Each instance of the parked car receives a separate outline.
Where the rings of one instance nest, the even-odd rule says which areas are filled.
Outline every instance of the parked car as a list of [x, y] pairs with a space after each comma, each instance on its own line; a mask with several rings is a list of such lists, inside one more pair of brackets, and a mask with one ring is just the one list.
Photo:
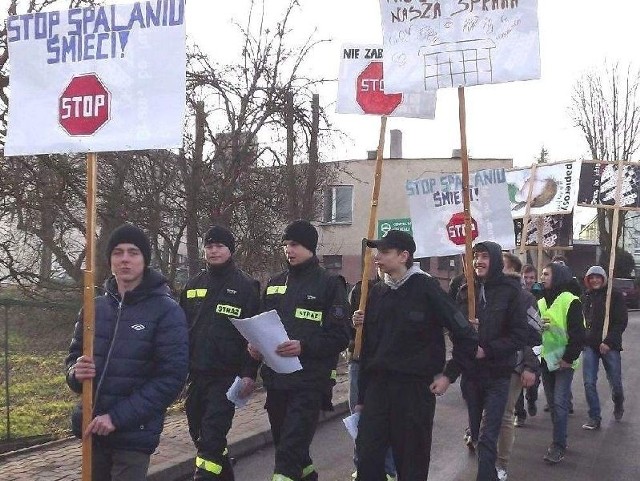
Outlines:
[[627, 307], [631, 309], [638, 309], [640, 306], [640, 290], [636, 284], [635, 279], [619, 278], [614, 278], [612, 283], [613, 287], [621, 291], [625, 299]]

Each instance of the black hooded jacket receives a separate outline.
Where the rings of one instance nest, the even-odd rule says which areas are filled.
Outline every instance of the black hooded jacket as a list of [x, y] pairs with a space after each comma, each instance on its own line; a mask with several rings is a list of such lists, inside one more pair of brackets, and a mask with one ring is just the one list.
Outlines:
[[[501, 248], [499, 244], [489, 241], [476, 244], [474, 252], [480, 249], [488, 251], [490, 259], [488, 275], [481, 279], [475, 276], [475, 297], [476, 317], [479, 322], [479, 344], [485, 352], [485, 358], [475, 360], [473, 370], [469, 373], [487, 377], [509, 377], [515, 368], [517, 351], [523, 348], [527, 343], [528, 331], [525, 305], [521, 300], [522, 287], [517, 279], [507, 276], [502, 272], [504, 267]], [[460, 289], [457, 298], [458, 306], [468, 318], [468, 287], [465, 283]]]
[[614, 288], [611, 297], [610, 319], [607, 336], [603, 339], [603, 330], [604, 324], [607, 284], [605, 283], [601, 288], [593, 290], [588, 288], [581, 298], [582, 306], [584, 313], [587, 328], [586, 333], [585, 345], [597, 350], [602, 342], [606, 344], [613, 350], [622, 351], [622, 334], [626, 329], [628, 322], [628, 313], [624, 298], [621, 292]]
[[[579, 356], [583, 348], [585, 340], [585, 332], [582, 305], [579, 299], [576, 299], [570, 304], [567, 315], [567, 326], [568, 342], [562, 359], [568, 363], [573, 363]], [[578, 296], [579, 292], [576, 293], [576, 282], [570, 269], [562, 264], [552, 263], [545, 267], [550, 268], [552, 272], [552, 283], [550, 288], [543, 291], [543, 296], [549, 308], [555, 299], [563, 292], [569, 292]]]

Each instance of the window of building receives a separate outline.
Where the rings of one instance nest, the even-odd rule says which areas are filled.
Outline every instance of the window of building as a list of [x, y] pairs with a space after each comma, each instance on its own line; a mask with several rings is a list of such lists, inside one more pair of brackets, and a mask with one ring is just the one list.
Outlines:
[[325, 269], [332, 270], [338, 270], [342, 269], [342, 255], [323, 255], [323, 264]]
[[348, 224], [352, 223], [353, 211], [353, 186], [347, 185], [340, 185], [338, 186], [329, 186], [325, 192], [323, 220], [326, 223], [343, 223]]
[[438, 269], [442, 271], [447, 271], [449, 270], [454, 271], [458, 268], [460, 261], [460, 256], [442, 256], [438, 258]]

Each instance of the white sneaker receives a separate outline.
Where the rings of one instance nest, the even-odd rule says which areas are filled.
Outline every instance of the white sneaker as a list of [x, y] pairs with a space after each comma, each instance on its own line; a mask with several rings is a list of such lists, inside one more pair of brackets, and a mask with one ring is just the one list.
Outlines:
[[507, 481], [507, 472], [505, 469], [501, 468], [496, 468], [497, 473], [498, 481]]

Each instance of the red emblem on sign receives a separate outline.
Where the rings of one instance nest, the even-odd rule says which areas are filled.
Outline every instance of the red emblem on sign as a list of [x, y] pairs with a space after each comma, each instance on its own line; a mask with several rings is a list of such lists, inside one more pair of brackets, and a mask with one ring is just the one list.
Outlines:
[[402, 101], [403, 93], [389, 94], [385, 94], [384, 90], [383, 69], [383, 62], [371, 62], [360, 74], [357, 78], [357, 86], [356, 101], [366, 114], [387, 115], [391, 114], [398, 106]]
[[110, 119], [110, 93], [95, 74], [87, 74], [74, 77], [62, 93], [59, 100], [59, 123], [70, 136], [85, 136], [92, 135]]
[[[465, 245], [465, 228], [464, 213], [460, 212], [453, 215], [446, 226], [449, 239], [456, 245]], [[475, 240], [478, 236], [478, 227], [476, 222], [472, 217], [471, 220], [472, 231], [471, 236], [472, 240]]]

